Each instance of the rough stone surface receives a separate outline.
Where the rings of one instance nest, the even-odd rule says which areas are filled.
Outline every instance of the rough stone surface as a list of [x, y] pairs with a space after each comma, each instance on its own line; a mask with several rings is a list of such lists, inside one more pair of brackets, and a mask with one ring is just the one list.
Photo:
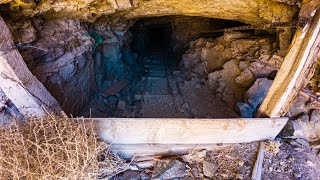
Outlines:
[[183, 178], [185, 175], [186, 177], [186, 167], [185, 163], [182, 162], [177, 160], [161, 160], [163, 161], [158, 161], [155, 166], [154, 171], [152, 177], [152, 179], [166, 179]]
[[262, 102], [265, 97], [266, 96], [269, 89], [270, 88], [273, 81], [266, 78], [258, 78], [254, 83], [248, 90], [246, 93], [246, 102], [248, 103], [237, 103], [237, 105], [240, 110], [242, 117], [246, 117], [249, 118], [253, 117], [255, 111], [259, 106]]
[[[92, 90], [95, 81], [94, 76], [94, 64], [92, 56], [90, 54], [93, 47], [94, 40], [86, 35], [88, 33], [80, 21], [68, 19], [60, 19], [45, 21], [39, 18], [33, 18], [33, 19], [16, 23], [9, 23], [14, 36], [14, 40], [19, 43], [32, 43], [32, 45], [43, 50], [32, 48], [20, 49], [20, 52], [32, 73], [44, 84], [49, 91], [57, 100], [65, 112], [77, 115], [78, 111], [82, 110], [92, 94]], [[20, 27], [28, 27], [22, 29]]]
[[212, 162], [205, 160], [203, 162], [203, 172], [205, 176], [209, 178], [213, 178], [216, 172], [219, 167], [218, 165]]
[[319, 141], [320, 139], [320, 110], [312, 105], [312, 100], [306, 97], [300, 96], [298, 96], [298, 98], [294, 105], [292, 106], [287, 115], [291, 117], [292, 121], [293, 134], [291, 134], [293, 137], [300, 138], [307, 140], [308, 142], [312, 142]]
[[95, 0], [69, 0], [53, 1], [45, 0], [40, 2], [36, 1], [24, 1], [7, 0], [3, 1], [0, 1], [0, 4], [9, 4], [4, 7], [4, 12], [10, 12], [10, 15], [19, 18], [22, 16], [31, 16], [44, 15], [48, 17], [67, 17], [78, 18], [90, 21], [94, 21], [101, 16], [106, 15], [111, 15], [116, 14], [120, 11], [128, 18], [134, 18], [144, 16], [184, 15], [195, 16], [199, 16], [235, 20], [250, 23], [272, 22], [279, 21], [290, 21], [295, 15], [298, 9], [298, 5], [290, 5], [283, 3], [276, 2], [272, 0], [255, 0], [253, 1], [241, 0], [205, 1], [196, 2], [191, 0], [173, 0], [169, 1], [165, 0], [151, 0], [147, 1], [139, 0], [135, 1], [123, 0], [109, 0], [105, 1]]
[[101, 88], [105, 80], [110, 81], [117, 79], [136, 78], [133, 64], [137, 64], [137, 54], [131, 51], [128, 45], [130, 36], [128, 30], [130, 26], [130, 21], [126, 21], [119, 18], [111, 20], [106, 19], [91, 25], [85, 24], [78, 20], [65, 18], [44, 21], [40, 18], [32, 18], [28, 20], [16, 22], [8, 22], [10, 26], [15, 42], [23, 44], [30, 43], [34, 46], [43, 50], [32, 48], [21, 49], [20, 52], [32, 73], [41, 81], [60, 104], [64, 111], [68, 114], [78, 115], [88, 104], [95, 89]]
[[[201, 38], [190, 43], [190, 47], [183, 56], [181, 64], [186, 69], [202, 75], [208, 73], [208, 79], [207, 83], [223, 101], [227, 103], [229, 107], [235, 108], [237, 101], [243, 101], [245, 92], [253, 84], [257, 78], [272, 78], [273, 75], [281, 65], [283, 58], [274, 54], [277, 48], [273, 46], [276, 42], [275, 38], [259, 36], [255, 38], [249, 38], [251, 33], [233, 32], [227, 32], [222, 36], [215, 39], [207, 39]], [[198, 67], [204, 67], [203, 71]], [[198, 72], [194, 70], [199, 70]]]

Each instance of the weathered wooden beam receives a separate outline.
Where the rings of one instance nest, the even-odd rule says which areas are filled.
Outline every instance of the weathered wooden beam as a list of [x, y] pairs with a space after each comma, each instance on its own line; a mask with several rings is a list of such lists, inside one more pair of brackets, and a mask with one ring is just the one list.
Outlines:
[[52, 112], [60, 113], [61, 109], [57, 101], [51, 95], [46, 89], [29, 70], [18, 50], [15, 47], [12, 36], [7, 26], [2, 18], [0, 16], [0, 87], [9, 99], [13, 102], [20, 112], [24, 115], [28, 115], [41, 116], [46, 115], [45, 107], [47, 111]]
[[262, 179], [263, 167], [263, 163], [265, 150], [265, 146], [264, 142], [260, 142], [259, 150], [258, 152], [257, 159], [254, 166], [252, 173], [252, 178], [250, 179], [255, 180], [260, 180]]
[[292, 42], [291, 47], [283, 62], [267, 95], [260, 107], [257, 113], [256, 117], [280, 117], [286, 114], [286, 113], [294, 102], [297, 95], [303, 86], [309, 81], [312, 76], [314, 72], [314, 67], [316, 59], [320, 52], [320, 11], [315, 9], [309, 9], [308, 12], [310, 13], [308, 19], [313, 19], [302, 29], [297, 29], [295, 36]]
[[198, 144], [241, 143], [264, 140], [267, 139], [274, 139], [287, 122], [288, 118], [272, 118], [224, 119], [172, 119], [150, 118], [93, 118], [98, 135], [109, 144]]

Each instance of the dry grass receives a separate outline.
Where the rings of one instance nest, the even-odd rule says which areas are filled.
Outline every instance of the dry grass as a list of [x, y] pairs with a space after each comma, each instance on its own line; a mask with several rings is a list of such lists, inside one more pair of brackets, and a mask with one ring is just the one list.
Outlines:
[[103, 162], [98, 162], [98, 156], [101, 151], [107, 149], [106, 144], [98, 142], [94, 132], [92, 122], [85, 122], [82, 120], [71, 120], [67, 117], [58, 117], [51, 115], [44, 118], [28, 118], [27, 123], [19, 124], [14, 121], [12, 124], [0, 128], [0, 179], [87, 179], [96, 179], [99, 175], [99, 170], [103, 169], [103, 176], [107, 176], [117, 170], [123, 162], [118, 158], [109, 154], [104, 156]]

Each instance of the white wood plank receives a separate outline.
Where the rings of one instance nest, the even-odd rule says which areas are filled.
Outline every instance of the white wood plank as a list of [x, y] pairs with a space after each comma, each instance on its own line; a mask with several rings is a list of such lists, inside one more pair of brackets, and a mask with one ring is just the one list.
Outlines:
[[99, 136], [109, 144], [194, 144], [241, 143], [264, 140], [267, 139], [274, 139], [287, 122], [288, 118], [272, 118], [224, 119], [171, 119], [149, 118], [93, 118]]

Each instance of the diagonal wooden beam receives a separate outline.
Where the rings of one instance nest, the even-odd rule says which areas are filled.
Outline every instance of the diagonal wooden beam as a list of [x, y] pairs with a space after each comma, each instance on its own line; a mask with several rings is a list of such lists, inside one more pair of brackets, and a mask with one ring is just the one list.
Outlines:
[[311, 78], [314, 72], [315, 63], [320, 54], [320, 11], [316, 9], [309, 9], [310, 16], [312, 20], [302, 29], [297, 29], [296, 33], [288, 53], [285, 58], [283, 63], [277, 74], [273, 83], [269, 90], [267, 95], [263, 102], [258, 110], [256, 117], [279, 117], [284, 116], [291, 106], [299, 92], [306, 84]]
[[0, 87], [9, 99], [13, 102], [20, 112], [24, 115], [41, 116], [46, 115], [45, 107], [47, 111], [52, 112], [60, 113], [61, 111], [60, 105], [58, 103], [51, 95], [46, 89], [40, 81], [31, 73], [19, 52], [15, 47], [12, 36], [7, 26], [2, 18], [0, 16]]

